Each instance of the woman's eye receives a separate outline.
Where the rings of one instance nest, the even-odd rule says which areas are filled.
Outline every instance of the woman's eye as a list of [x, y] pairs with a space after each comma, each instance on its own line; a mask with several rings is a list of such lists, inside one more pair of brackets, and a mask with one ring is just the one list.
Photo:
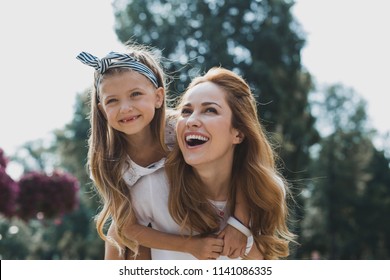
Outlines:
[[211, 108], [207, 108], [205, 111], [205, 112], [210, 113], [217, 113], [217, 110], [214, 108], [210, 107]]
[[192, 111], [191, 110], [187, 108], [183, 108], [181, 111], [181, 115], [183, 116], [184, 115], [188, 115], [192, 113]]

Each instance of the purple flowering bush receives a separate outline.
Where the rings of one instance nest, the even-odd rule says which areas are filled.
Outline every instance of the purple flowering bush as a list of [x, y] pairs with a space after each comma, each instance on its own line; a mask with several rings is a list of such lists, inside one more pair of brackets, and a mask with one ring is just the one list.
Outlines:
[[7, 217], [11, 217], [15, 213], [16, 209], [16, 203], [19, 192], [19, 187], [17, 183], [6, 173], [6, 168], [8, 161], [3, 151], [0, 147], [0, 213]]
[[5, 168], [1, 167], [0, 168], [0, 213], [7, 217], [10, 217], [14, 215], [16, 210], [16, 205], [19, 192], [19, 187], [17, 183], [6, 173]]
[[0, 148], [0, 168], [4, 168], [5, 169], [7, 165], [8, 161], [8, 159], [6, 157], [2, 148]]
[[78, 207], [79, 202], [78, 198], [79, 184], [77, 179], [69, 174], [65, 173], [55, 172], [51, 175], [47, 175], [43, 173], [35, 172], [24, 174], [19, 182], [20, 192], [18, 199], [18, 216], [25, 220], [36, 218], [39, 213], [42, 218], [56, 218], [73, 211]]

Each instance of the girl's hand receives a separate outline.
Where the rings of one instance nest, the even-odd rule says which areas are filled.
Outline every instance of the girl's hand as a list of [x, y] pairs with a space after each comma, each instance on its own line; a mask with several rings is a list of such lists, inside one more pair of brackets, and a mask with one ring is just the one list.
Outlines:
[[213, 259], [217, 259], [222, 251], [223, 251], [224, 241], [223, 239], [212, 236], [202, 237], [194, 236], [188, 239], [187, 248], [187, 252], [191, 254], [198, 259], [202, 260]]
[[244, 256], [246, 248], [247, 242], [247, 236], [242, 233], [238, 230], [228, 224], [220, 233], [217, 238], [222, 238], [224, 241], [224, 245], [223, 250], [220, 255], [228, 256], [230, 258], [237, 258], [241, 256]]

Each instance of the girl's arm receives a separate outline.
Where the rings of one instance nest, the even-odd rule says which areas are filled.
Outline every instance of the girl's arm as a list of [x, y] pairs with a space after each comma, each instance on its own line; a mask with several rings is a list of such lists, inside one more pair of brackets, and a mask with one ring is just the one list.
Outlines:
[[[126, 238], [137, 240], [141, 246], [151, 248], [189, 253], [198, 259], [214, 259], [218, 258], [223, 249], [224, 240], [222, 239], [211, 236], [205, 237], [191, 236], [193, 237], [170, 234], [159, 231], [152, 228], [136, 224], [126, 226], [125, 231]], [[106, 245], [106, 256], [115, 259], [119, 254], [117, 248], [111, 245]], [[111, 237], [115, 238], [115, 230], [111, 228], [114, 224], [111, 224], [110, 229], [107, 235]], [[113, 252], [114, 249], [117, 252]]]
[[[105, 260], [135, 260], [133, 259], [140, 260], [151, 260], [151, 255], [150, 248], [147, 248], [143, 246], [139, 246], [138, 253], [138, 255], [134, 258], [131, 250], [122, 246], [122, 252], [124, 252], [125, 253], [121, 255], [118, 250], [118, 248], [111, 243], [107, 241], [105, 243]], [[119, 239], [117, 236], [116, 232], [113, 225], [111, 224], [107, 234], [109, 237], [114, 239], [120, 244], [118, 241]]]
[[[218, 237], [224, 239], [224, 247], [221, 255], [225, 255], [231, 258], [236, 258], [244, 255], [247, 243], [247, 236], [237, 229], [230, 225], [227, 225]], [[237, 189], [236, 196], [235, 208], [234, 217], [246, 227], [248, 228], [250, 219], [249, 208], [241, 189]]]

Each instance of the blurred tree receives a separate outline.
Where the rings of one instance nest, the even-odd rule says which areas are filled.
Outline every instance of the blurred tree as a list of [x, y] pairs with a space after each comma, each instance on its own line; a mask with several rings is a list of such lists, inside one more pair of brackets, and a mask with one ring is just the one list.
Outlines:
[[26, 142], [15, 154], [11, 159], [19, 164], [22, 168], [24, 173], [35, 171], [40, 171], [50, 173], [55, 169], [60, 167], [58, 161], [58, 156], [56, 155], [52, 145], [53, 139], [38, 139], [32, 141]]
[[74, 107], [74, 113], [72, 121], [63, 128], [54, 132], [55, 136], [55, 144], [52, 148], [56, 153], [60, 155], [59, 164], [77, 177], [83, 186], [90, 183], [89, 175], [86, 166], [87, 161], [88, 145], [87, 140], [88, 140], [90, 125], [88, 120], [89, 110], [88, 101], [89, 95], [88, 90], [78, 94], [77, 94]]
[[[361, 239], [383, 236], [387, 229], [378, 230], [387, 218], [383, 215], [376, 212], [376, 226], [370, 218], [374, 213], [374, 207], [388, 208], [388, 201], [384, 203], [384, 197], [378, 197], [379, 193], [388, 195], [388, 179], [382, 177], [389, 172], [388, 162], [379, 159], [376, 151], [372, 142], [373, 133], [368, 126], [364, 101], [359, 98], [355, 92], [340, 85], [335, 85], [325, 89], [322, 109], [318, 108], [322, 116], [320, 125], [328, 135], [323, 138], [320, 144], [320, 148], [313, 164], [313, 176], [318, 179], [312, 181], [307, 207], [308, 211], [304, 225], [305, 245], [303, 249], [307, 255], [314, 250], [320, 251], [326, 258], [335, 259], [358, 259], [368, 255], [363, 252], [368, 249], [373, 250], [379, 246], [379, 242], [386, 242], [384, 238], [378, 239], [374, 242], [368, 243]], [[371, 258], [374, 258], [374, 254], [370, 254]], [[377, 169], [373, 169], [374, 164]]]
[[357, 215], [359, 224], [359, 233], [360, 241], [358, 245], [359, 254], [357, 258], [362, 259], [390, 259], [390, 225], [388, 222], [388, 215], [390, 212], [390, 159], [387, 158], [384, 151], [375, 150], [370, 163], [367, 168], [370, 175], [371, 175], [366, 187], [360, 197]]
[[[133, 41], [153, 46], [161, 50], [167, 61], [166, 67], [169, 73], [178, 77], [171, 85], [171, 94], [175, 95], [182, 92], [193, 77], [215, 66], [221, 66], [235, 71], [242, 75], [252, 87], [257, 98], [260, 118], [279, 150], [286, 177], [293, 182], [308, 176], [309, 148], [320, 139], [314, 127], [314, 121], [308, 102], [308, 94], [312, 86], [311, 76], [301, 67], [300, 52], [304, 44], [303, 34], [298, 24], [293, 18], [290, 11], [294, 1], [281, 0], [247, 1], [202, 0], [198, 1], [184, 0], [167, 0], [123, 1], [116, 0], [114, 4], [117, 35], [122, 42]], [[300, 195], [303, 185], [297, 185], [293, 188], [298, 204], [296, 216], [303, 216], [301, 209], [302, 199]], [[295, 231], [299, 234], [299, 224], [295, 223]]]

